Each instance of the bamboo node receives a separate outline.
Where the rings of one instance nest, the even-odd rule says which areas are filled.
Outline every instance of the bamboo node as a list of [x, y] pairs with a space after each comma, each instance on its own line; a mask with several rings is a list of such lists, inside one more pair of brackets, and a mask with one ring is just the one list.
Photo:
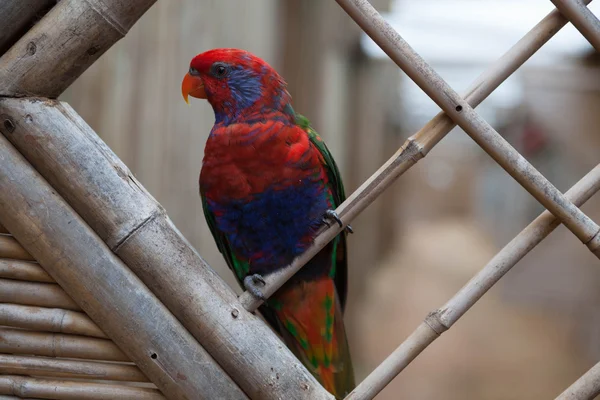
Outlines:
[[445, 325], [444, 325], [440, 319], [439, 314], [439, 310], [434, 311], [436, 312], [430, 312], [427, 316], [424, 321], [438, 336], [449, 329], [450, 328]]

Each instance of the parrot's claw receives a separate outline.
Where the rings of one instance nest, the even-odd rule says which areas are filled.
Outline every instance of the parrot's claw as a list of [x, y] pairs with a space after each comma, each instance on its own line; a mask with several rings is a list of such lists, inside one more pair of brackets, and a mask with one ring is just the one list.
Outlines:
[[249, 292], [255, 297], [261, 300], [266, 300], [265, 296], [257, 286], [265, 286], [266, 283], [263, 277], [259, 274], [252, 274], [254, 275], [249, 275], [245, 277], [243, 282], [245, 289]]
[[[338, 214], [333, 210], [329, 209], [325, 212], [325, 216], [323, 217], [323, 221], [329, 228], [330, 226], [330, 221], [332, 220], [336, 222], [340, 227], [343, 227], [343, 223], [340, 218]], [[347, 225], [345, 230], [349, 233], [354, 233], [354, 232], [351, 226]]]

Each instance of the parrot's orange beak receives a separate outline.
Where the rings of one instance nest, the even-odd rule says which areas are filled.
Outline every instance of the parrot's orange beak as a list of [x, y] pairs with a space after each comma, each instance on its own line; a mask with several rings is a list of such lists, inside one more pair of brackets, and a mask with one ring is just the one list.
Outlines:
[[206, 99], [207, 98], [203, 83], [200, 77], [190, 75], [188, 72], [184, 77], [182, 84], [182, 94], [185, 101], [189, 104], [188, 95], [196, 98]]

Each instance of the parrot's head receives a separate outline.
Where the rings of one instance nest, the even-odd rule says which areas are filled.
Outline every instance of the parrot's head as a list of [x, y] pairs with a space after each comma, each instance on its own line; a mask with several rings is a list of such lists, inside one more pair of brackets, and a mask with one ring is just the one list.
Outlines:
[[286, 83], [272, 67], [260, 58], [246, 51], [237, 49], [213, 49], [200, 54], [192, 59], [189, 69], [182, 82], [182, 95], [189, 104], [188, 96], [205, 99], [210, 103], [214, 110], [217, 122], [225, 120], [233, 120], [241, 116], [248, 116], [272, 110], [283, 110], [290, 103], [290, 96], [286, 89]]

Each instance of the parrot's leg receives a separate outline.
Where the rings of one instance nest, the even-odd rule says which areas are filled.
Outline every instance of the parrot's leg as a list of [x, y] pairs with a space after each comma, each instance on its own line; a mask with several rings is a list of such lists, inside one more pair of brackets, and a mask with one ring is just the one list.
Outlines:
[[[329, 228], [330, 224], [329, 221], [332, 220], [338, 223], [338, 225], [342, 228], [343, 224], [339, 216], [334, 210], [330, 209], [329, 209], [325, 212], [325, 216], [323, 217], [323, 221]], [[348, 233], [355, 233], [350, 225], [347, 225], [346, 229]]]
[[261, 300], [266, 300], [266, 298], [259, 288], [258, 286], [264, 286], [266, 283], [263, 277], [259, 274], [252, 274], [254, 275], [249, 275], [245, 277], [243, 281], [245, 289], [251, 293], [252, 295]]

